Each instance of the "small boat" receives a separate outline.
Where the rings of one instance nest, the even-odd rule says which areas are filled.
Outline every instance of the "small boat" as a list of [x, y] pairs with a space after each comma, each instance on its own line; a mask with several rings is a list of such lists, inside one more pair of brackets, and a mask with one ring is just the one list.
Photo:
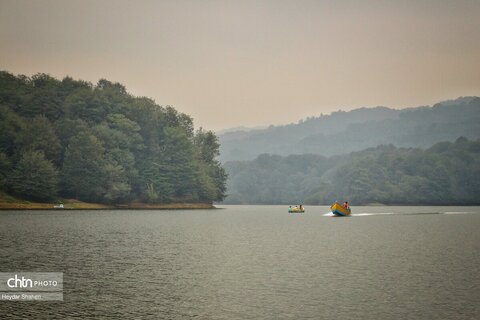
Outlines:
[[348, 209], [344, 207], [337, 202], [335, 202], [330, 208], [332, 212], [335, 216], [350, 216], [351, 212], [351, 210], [349, 207]]
[[303, 213], [305, 212], [305, 208], [302, 206], [299, 207], [295, 206], [294, 207], [291, 206], [288, 208], [288, 212], [291, 213]]

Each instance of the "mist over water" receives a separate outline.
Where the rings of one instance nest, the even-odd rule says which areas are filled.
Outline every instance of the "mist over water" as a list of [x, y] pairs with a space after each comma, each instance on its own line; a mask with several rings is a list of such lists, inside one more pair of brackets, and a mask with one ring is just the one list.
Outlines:
[[225, 206], [223, 210], [197, 211], [5, 211], [0, 214], [1, 271], [47, 271], [64, 272], [64, 302], [38, 302], [34, 303], [0, 302], [0, 313], [9, 319], [96, 318], [111, 319], [132, 318], [171, 319], [289, 319], [324, 318], [347, 319], [439, 318], [472, 319], [479, 315], [480, 275], [476, 271], [480, 262], [480, 207], [426, 207], [352, 207], [353, 216], [349, 218], [324, 217], [329, 207], [306, 207], [306, 214], [288, 214], [286, 206]]

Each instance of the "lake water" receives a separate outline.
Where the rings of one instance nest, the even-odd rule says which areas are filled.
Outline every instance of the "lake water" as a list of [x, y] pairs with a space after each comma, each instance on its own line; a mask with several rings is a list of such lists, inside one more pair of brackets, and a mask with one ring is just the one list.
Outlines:
[[0, 319], [67, 319], [71, 318], [132, 319], [422, 319], [480, 319], [480, 207], [352, 207], [353, 216], [348, 218], [328, 217], [328, 207], [307, 207], [306, 214], [288, 214], [285, 206], [221, 206], [223, 210], [159, 211], [0, 211], [0, 271], [39, 271], [64, 273], [64, 302], [0, 302]]

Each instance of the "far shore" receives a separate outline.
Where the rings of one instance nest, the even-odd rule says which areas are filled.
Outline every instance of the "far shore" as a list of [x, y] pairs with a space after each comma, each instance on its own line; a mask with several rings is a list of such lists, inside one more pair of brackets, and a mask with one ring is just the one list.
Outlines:
[[153, 204], [136, 202], [125, 204], [110, 204], [88, 203], [74, 200], [62, 201], [63, 207], [60, 206], [60, 203], [44, 203], [24, 201], [4, 201], [0, 198], [0, 210], [90, 210], [133, 209], [162, 210], [189, 209], [216, 209], [215, 205], [208, 203], [179, 203]]

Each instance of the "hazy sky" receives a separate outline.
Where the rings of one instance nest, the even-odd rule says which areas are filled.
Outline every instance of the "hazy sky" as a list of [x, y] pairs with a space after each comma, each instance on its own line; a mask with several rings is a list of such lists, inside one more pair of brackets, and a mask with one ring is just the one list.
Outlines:
[[195, 124], [210, 129], [219, 129], [242, 125], [249, 126], [295, 122], [303, 118], [342, 109], [347, 110], [358, 107], [383, 105], [398, 108], [430, 104], [446, 99], [469, 95], [480, 95], [480, 0], [429, 1], [359, 1], [244, 1], [151, 1], [87, 0], [72, 1], [22, 0], [0, 0], [0, 69], [28, 75], [42, 71], [61, 78], [67, 75], [96, 83], [100, 77], [123, 83], [132, 94], [151, 97], [160, 105], [171, 105], [194, 117]]

